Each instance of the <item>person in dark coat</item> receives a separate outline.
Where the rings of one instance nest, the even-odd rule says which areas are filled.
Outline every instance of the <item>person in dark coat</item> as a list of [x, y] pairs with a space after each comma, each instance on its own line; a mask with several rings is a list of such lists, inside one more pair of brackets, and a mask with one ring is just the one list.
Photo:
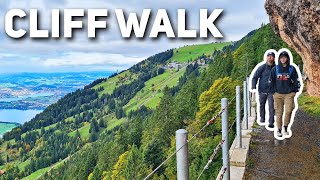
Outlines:
[[268, 127], [270, 128], [274, 128], [274, 116], [275, 112], [274, 105], [274, 101], [273, 96], [270, 91], [269, 83], [269, 79], [272, 68], [275, 66], [275, 53], [271, 52], [270, 51], [267, 55], [267, 60], [265, 64], [259, 66], [255, 73], [254, 74], [252, 80], [252, 86], [251, 86], [253, 90], [256, 89], [256, 86], [259, 80], [258, 88], [259, 98], [260, 108], [259, 106], [260, 112], [260, 122], [264, 123], [266, 114], [265, 107], [267, 101], [268, 101], [269, 111], [269, 123]]
[[[290, 123], [292, 113], [295, 107], [294, 98], [297, 92], [299, 92], [300, 84], [298, 74], [296, 68], [290, 64], [290, 58], [287, 52], [285, 51], [280, 53], [278, 61], [278, 65], [273, 68], [271, 72], [269, 80], [270, 88], [271, 93], [273, 94], [276, 111], [276, 121], [278, 130], [276, 135], [281, 138], [283, 134], [285, 135], [289, 135], [288, 126]], [[284, 133], [282, 134], [282, 128], [284, 128]], [[283, 121], [283, 113], [284, 115], [284, 124]]]

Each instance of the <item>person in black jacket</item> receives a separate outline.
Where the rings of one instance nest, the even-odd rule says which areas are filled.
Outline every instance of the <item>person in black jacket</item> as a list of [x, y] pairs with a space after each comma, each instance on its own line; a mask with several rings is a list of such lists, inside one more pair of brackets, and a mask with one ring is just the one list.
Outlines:
[[[288, 130], [288, 125], [289, 125], [293, 109], [295, 108], [294, 98], [297, 92], [299, 92], [300, 84], [298, 79], [298, 75], [297, 71], [294, 66], [290, 65], [290, 58], [287, 52], [284, 51], [279, 54], [278, 64], [272, 69], [269, 80], [270, 87], [270, 91], [273, 93], [276, 113], [276, 121], [278, 130], [277, 135], [278, 137], [282, 137], [282, 124], [283, 126], [282, 118], [284, 112], [284, 135], [289, 135]], [[284, 111], [285, 108], [285, 113]]]
[[252, 80], [252, 89], [256, 89], [256, 86], [259, 79], [259, 81], [258, 88], [260, 108], [260, 122], [264, 123], [265, 121], [265, 113], [266, 115], [265, 108], [266, 103], [268, 100], [269, 112], [269, 123], [268, 127], [273, 128], [274, 128], [274, 116], [275, 112], [274, 107], [274, 101], [273, 96], [270, 92], [269, 81], [270, 74], [272, 69], [275, 65], [275, 53], [271, 52], [270, 51], [267, 55], [267, 60], [265, 64], [259, 66], [255, 73], [254, 74]]

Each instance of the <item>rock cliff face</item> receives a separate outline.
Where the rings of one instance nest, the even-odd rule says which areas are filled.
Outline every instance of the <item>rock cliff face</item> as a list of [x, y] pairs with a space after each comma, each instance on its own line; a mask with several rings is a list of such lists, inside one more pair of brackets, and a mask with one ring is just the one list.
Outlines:
[[297, 52], [301, 56], [304, 63], [304, 72], [307, 78], [307, 92], [311, 95], [320, 96], [320, 0], [266, 0], [265, 7], [270, 19], [270, 22], [274, 30], [290, 47], [294, 48]]

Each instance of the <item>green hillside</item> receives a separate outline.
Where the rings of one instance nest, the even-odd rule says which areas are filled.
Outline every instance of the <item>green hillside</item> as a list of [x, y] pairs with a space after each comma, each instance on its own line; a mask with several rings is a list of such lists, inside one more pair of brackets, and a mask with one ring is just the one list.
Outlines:
[[[134, 68], [124, 71], [105, 80], [98, 80], [87, 86], [86, 89], [67, 95], [62, 101], [67, 102], [74, 101], [78, 103], [72, 104], [60, 102], [49, 107], [42, 113], [40, 118], [31, 120], [38, 123], [27, 123], [21, 128], [16, 128], [4, 136], [5, 141], [1, 141], [1, 146], [0, 153], [5, 165], [0, 166], [1, 167], [10, 171], [10, 167], [18, 165], [21, 177], [27, 176], [26, 179], [42, 176], [49, 168], [45, 165], [38, 164], [43, 160], [33, 155], [42, 143], [46, 143], [45, 138], [54, 138], [61, 136], [67, 135], [66, 139], [73, 141], [78, 141], [76, 151], [85, 144], [96, 140], [101, 132], [105, 132], [112, 131], [126, 121], [125, 113], [121, 114], [119, 118], [117, 111], [123, 109], [117, 104], [124, 100], [124, 108], [127, 113], [137, 109], [143, 105], [147, 107], [154, 108], [158, 105], [163, 95], [162, 91], [166, 87], [172, 87], [177, 86], [179, 82], [179, 78], [185, 74], [186, 66], [178, 71], [174, 70], [167, 70], [163, 73], [158, 75], [154, 74], [148, 75], [147, 71], [152, 70], [158, 70], [158, 67], [166, 65], [166, 62], [171, 56], [163, 62], [155, 62], [150, 68], [146, 68], [146, 72], [134, 70]], [[138, 77], [147, 79], [141, 90], [137, 91], [133, 98], [126, 100], [115, 98], [115, 107], [109, 108], [113, 105], [108, 105], [99, 104], [106, 96], [110, 95], [114, 96], [115, 92], [126, 85], [130, 86], [133, 81], [137, 81]], [[161, 52], [159, 56], [153, 56], [144, 61], [135, 66], [140, 67], [150, 66], [148, 61], [152, 59], [156, 61], [163, 61]], [[53, 110], [62, 105], [63, 103], [68, 113], [59, 109], [61, 113], [57, 113], [49, 115]], [[52, 115], [56, 116], [52, 122], [51, 118]], [[42, 146], [43, 152], [47, 151]], [[81, 137], [81, 141], [75, 140]], [[94, 127], [99, 123], [98, 128]], [[25, 144], [20, 144], [20, 142], [25, 142]], [[93, 134], [92, 130], [97, 132]], [[48, 147], [52, 145], [47, 144]], [[55, 161], [58, 163], [59, 159]]]
[[[152, 56], [122, 72], [105, 79], [99, 79], [82, 89], [69, 94], [49, 107], [30, 121], [6, 133], [0, 143], [0, 167], [7, 172], [0, 179], [32, 179], [36, 178], [41, 179], [142, 179], [166, 158], [175, 149], [174, 136], [176, 129], [187, 128], [191, 135], [205, 124], [207, 120], [219, 111], [221, 97], [233, 98], [235, 86], [240, 84], [247, 74], [243, 69], [249, 56], [249, 72], [260, 59], [261, 55], [269, 48], [279, 49], [285, 46], [268, 25], [250, 33], [240, 41], [233, 43], [218, 43], [190, 46], [165, 51]], [[190, 178], [195, 179], [206, 163], [213, 149], [218, 143], [221, 138], [221, 125], [218, 121], [203, 132], [190, 146]], [[175, 179], [176, 166], [175, 161], [170, 161], [154, 175], [154, 179]], [[199, 56], [206, 61], [206, 66], [200, 66], [196, 63], [185, 64], [178, 71], [167, 66], [170, 61], [185, 62], [191, 59], [196, 61]], [[205, 173], [202, 179], [213, 179], [221, 167], [221, 155], [219, 154], [207, 171], [213, 173]], [[234, 119], [234, 105], [230, 105], [230, 122]], [[294, 54], [296, 60], [300, 58]]]
[[307, 94], [303, 94], [298, 98], [299, 107], [302, 108], [305, 112], [314, 117], [320, 117], [320, 99], [319, 97], [309, 96]]
[[191, 61], [196, 59], [201, 56], [205, 55], [206, 56], [211, 56], [215, 50], [220, 50], [224, 47], [231, 44], [231, 42], [223, 42], [219, 43], [201, 44], [193, 45], [189, 45], [175, 49], [174, 48], [174, 53], [173, 57], [169, 59], [169, 61], [184, 62]]
[[1, 135], [8, 131], [17, 126], [17, 124], [5, 123], [1, 123], [0, 121], [0, 136], [3, 136]]
[[96, 90], [100, 87], [103, 87], [104, 89], [104, 90], [99, 92], [100, 95], [104, 94], [108, 94], [112, 93], [115, 88], [120, 86], [121, 85], [130, 83], [133, 80], [137, 78], [137, 75], [135, 74], [133, 74], [129, 71], [125, 71], [113, 77], [108, 79], [108, 80], [97, 85], [92, 88]]
[[124, 106], [124, 110], [125, 109], [127, 113], [133, 110], [136, 110], [143, 105], [149, 108], [155, 108], [159, 103], [163, 95], [162, 91], [166, 86], [169, 87], [173, 87], [177, 85], [180, 77], [184, 74], [185, 70], [185, 67], [177, 72], [173, 71], [172, 72], [166, 71], [162, 74], [155, 77], [151, 79], [145, 83], [145, 87], [138, 92], [129, 102], [129, 103]]

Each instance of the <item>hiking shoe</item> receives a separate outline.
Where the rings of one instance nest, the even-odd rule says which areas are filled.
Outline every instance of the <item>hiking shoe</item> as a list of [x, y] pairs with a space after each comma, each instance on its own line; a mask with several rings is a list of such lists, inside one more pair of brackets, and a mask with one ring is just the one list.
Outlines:
[[289, 134], [288, 130], [288, 126], [284, 126], [284, 135], [288, 136]]
[[278, 130], [277, 132], [277, 136], [279, 137], [283, 137], [282, 136], [281, 130]]
[[268, 127], [270, 128], [274, 128], [274, 124], [269, 124]]

